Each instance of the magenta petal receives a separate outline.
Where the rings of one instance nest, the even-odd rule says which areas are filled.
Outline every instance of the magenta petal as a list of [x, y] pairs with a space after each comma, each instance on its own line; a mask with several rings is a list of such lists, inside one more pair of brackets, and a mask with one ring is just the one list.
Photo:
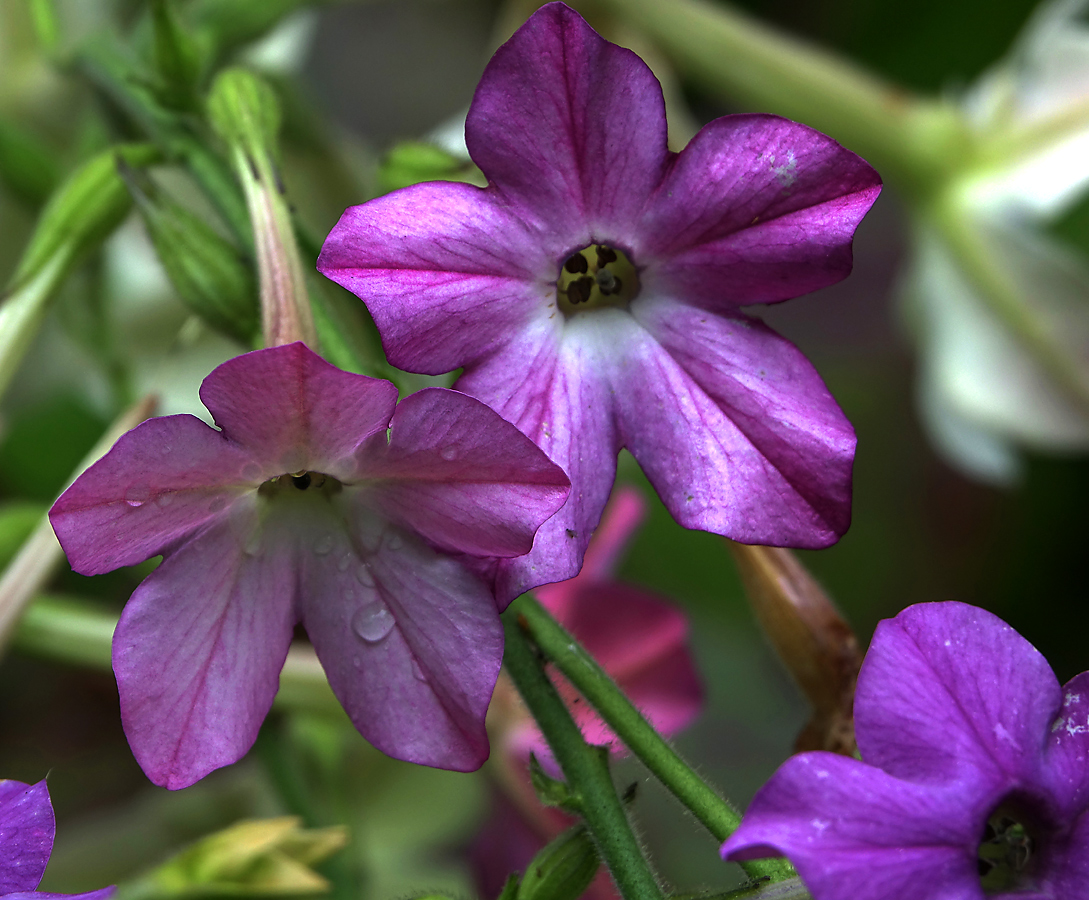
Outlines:
[[116, 885], [89, 892], [74, 894], [64, 894], [44, 892], [22, 893], [13, 893], [5, 896], [3, 900], [109, 900], [117, 891]]
[[971, 778], [995, 785], [1040, 782], [1043, 736], [1048, 735], [1061, 705], [1061, 689], [1047, 662], [1024, 638], [990, 612], [958, 602], [917, 604], [878, 625], [859, 676], [855, 707], [856, 734], [863, 759], [893, 775], [916, 781], [947, 781], [954, 777]]
[[174, 552], [138, 587], [125, 607], [113, 639], [113, 664], [120, 696], [122, 721], [134, 755], [152, 782], [173, 789], [189, 786], [214, 769], [234, 762], [249, 750], [276, 694], [294, 623], [292, 596], [295, 586], [291, 545], [271, 527], [265, 540], [258, 540], [256, 514], [248, 501]]
[[402, 400], [392, 418], [389, 444], [375, 444], [375, 458], [360, 460], [367, 480], [378, 479], [378, 483], [365, 491], [366, 504], [380, 510], [385, 516], [446, 550], [481, 556], [520, 556], [530, 551], [537, 528], [563, 505], [571, 487], [566, 475], [533, 442], [481, 402], [459, 392], [435, 388], [421, 391]]
[[[850, 897], [854, 900], [964, 900], [982, 898], [976, 866], [976, 851], [988, 809], [954, 784], [942, 791], [901, 781], [856, 760], [824, 752], [803, 754], [787, 761], [755, 797], [739, 829], [721, 847], [725, 859], [742, 860], [787, 854], [816, 900]], [[975, 884], [977, 890], [965, 893], [965, 886]]]
[[23, 891], [34, 891], [44, 874], [53, 845], [55, 826], [53, 810], [45, 780], [32, 785], [10, 780], [1, 780], [0, 785], [0, 895]]
[[179, 415], [147, 420], [121, 437], [110, 451], [84, 473], [61, 496], [50, 511], [50, 521], [75, 571], [88, 575], [99, 574], [126, 565], [134, 565], [160, 553], [221, 514], [225, 507], [262, 480], [259, 465], [243, 450], [194, 416]]
[[412, 186], [347, 210], [327, 238], [318, 261], [318, 270], [364, 300], [380, 331], [388, 357], [393, 364], [412, 371], [440, 374], [469, 363], [506, 342], [510, 335], [531, 320], [555, 313], [555, 284], [566, 243], [557, 241], [551, 249], [489, 191], [461, 183], [431, 183]]
[[850, 525], [851, 481], [855, 443], [855, 432], [813, 367], [797, 348], [757, 320], [741, 316], [721, 317], [664, 297], [635, 304], [632, 313], [672, 358], [670, 362], [651, 340], [628, 352], [626, 365], [617, 367], [617, 391], [626, 383], [627, 444], [646, 471], [672, 513], [682, 525], [725, 534], [741, 542], [819, 548], [835, 542]]
[[605, 41], [575, 12], [562, 3], [551, 3], [538, 10], [493, 57], [486, 68], [466, 120], [466, 141], [471, 156], [498, 192], [543, 233], [565, 240], [567, 253], [589, 244], [592, 237], [611, 240], [629, 248], [634, 243], [637, 214], [663, 174], [667, 158], [665, 110], [660, 86], [644, 62], [630, 51]]
[[778, 301], [794, 297], [837, 282], [849, 274], [852, 263], [851, 243], [856, 226], [879, 195], [881, 180], [870, 166], [829, 138], [805, 126], [766, 114], [723, 117], [706, 125], [679, 155], [647, 207], [640, 227], [639, 257], [654, 261], [644, 275], [644, 288], [654, 292], [668, 292], [709, 308]]
[[455, 387], [485, 402], [535, 442], [554, 462], [566, 471], [574, 487], [565, 505], [538, 530], [531, 553], [523, 557], [499, 562], [495, 589], [501, 608], [523, 592], [541, 584], [565, 580], [578, 573], [589, 538], [597, 526], [615, 478], [618, 445], [612, 419], [613, 398], [601, 374], [604, 368], [595, 345], [584, 340], [573, 320], [564, 330], [562, 343], [557, 343], [552, 333], [544, 328], [527, 331], [482, 365], [466, 371]]
[[336, 695], [360, 733], [378, 749], [401, 760], [460, 771], [475, 771], [489, 755], [484, 719], [502, 659], [503, 635], [494, 600], [486, 586], [456, 561], [435, 552], [418, 539], [361, 512], [351, 526], [352, 534], [367, 536], [350, 546], [335, 532], [328, 552], [317, 553], [301, 547], [300, 603], [302, 619]]
[[244, 446], [265, 468], [264, 478], [307, 469], [345, 478], [354, 470], [352, 459], [359, 445], [375, 432], [384, 432], [397, 400], [397, 389], [388, 382], [342, 371], [326, 362], [300, 342], [243, 354], [220, 365], [203, 382], [199, 396], [227, 437]]
[[1089, 808], [1089, 748], [1089, 671], [1070, 680], [1062, 689], [1062, 707], [1050, 730], [1046, 755], [1046, 770], [1051, 782], [1050, 786], [1057, 805], [1068, 810], [1080, 811]]

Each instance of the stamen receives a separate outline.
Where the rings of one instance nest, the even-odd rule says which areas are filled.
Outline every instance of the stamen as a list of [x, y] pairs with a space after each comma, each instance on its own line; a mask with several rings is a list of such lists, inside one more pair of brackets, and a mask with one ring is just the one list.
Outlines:
[[292, 483], [298, 490], [305, 490], [310, 487], [312, 479], [310, 472], [304, 472], [300, 475], [290, 475]]
[[594, 244], [568, 256], [562, 264], [557, 283], [558, 306], [567, 315], [598, 308], [613, 307], [624, 308], [639, 293], [639, 282], [635, 267], [623, 252], [604, 244]]
[[588, 271], [589, 264], [585, 257], [580, 252], [568, 257], [564, 264], [564, 270], [572, 274], [582, 274]]

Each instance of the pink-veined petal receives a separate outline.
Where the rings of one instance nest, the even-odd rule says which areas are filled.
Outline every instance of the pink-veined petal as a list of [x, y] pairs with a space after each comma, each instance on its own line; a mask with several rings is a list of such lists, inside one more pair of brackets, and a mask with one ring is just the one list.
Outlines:
[[661, 178], [668, 158], [665, 111], [660, 85], [644, 62], [630, 51], [605, 41], [575, 12], [560, 2], [542, 7], [494, 54], [483, 75], [466, 120], [466, 140], [470, 155], [492, 184], [527, 221], [534, 222], [542, 234], [562, 237], [569, 253], [597, 240], [613, 241], [626, 249], [634, 243], [638, 212]]
[[720, 118], [705, 126], [678, 156], [647, 207], [639, 229], [640, 243], [635, 249], [637, 264], [646, 265], [644, 287], [654, 292], [669, 292], [706, 308], [720, 309], [792, 298], [839, 281], [851, 272], [851, 244], [856, 226], [880, 194], [881, 180], [869, 165], [831, 139], [803, 125], [770, 115], [740, 115]]
[[[851, 509], [851, 478], [855, 446], [855, 432], [813, 367], [797, 348], [757, 320], [742, 316], [719, 316], [664, 297], [633, 304], [632, 313], [685, 374], [676, 373], [651, 341], [617, 360], [617, 390], [627, 383], [629, 445], [677, 520], [685, 526], [723, 533], [744, 543], [821, 547], [834, 542], [849, 528]], [[686, 478], [698, 483], [699, 489], [683, 488]], [[675, 428], [669, 445], [666, 428]], [[686, 467], [679, 460], [692, 457]], [[633, 361], [642, 358], [642, 369]]]
[[147, 420], [121, 437], [111, 450], [78, 478], [59, 498], [50, 511], [50, 521], [75, 571], [85, 575], [101, 574], [121, 566], [136, 564], [165, 551], [217, 517], [244, 492], [255, 489], [263, 479], [261, 467], [244, 450], [194, 416], [178, 415]]
[[309, 469], [342, 478], [355, 470], [352, 458], [359, 445], [373, 433], [385, 431], [397, 400], [397, 389], [389, 382], [343, 371], [324, 361], [301, 342], [246, 353], [220, 365], [202, 383], [200, 398], [228, 437], [247, 449], [264, 467], [265, 477]]
[[374, 457], [360, 461], [366, 478], [379, 480], [365, 491], [366, 503], [380, 510], [384, 516], [425, 537], [428, 541], [447, 550], [481, 556], [520, 556], [530, 551], [537, 528], [563, 505], [571, 487], [566, 475], [535, 444], [483, 403], [457, 391], [434, 388], [418, 392], [400, 402], [392, 418], [389, 444], [374, 442]]
[[45, 780], [32, 785], [12, 780], [1, 780], [0, 785], [0, 896], [22, 891], [34, 891], [43, 876], [52, 850], [55, 828], [55, 820]]
[[524, 557], [499, 561], [495, 595], [502, 608], [520, 593], [542, 584], [566, 580], [578, 572], [587, 545], [604, 509], [615, 478], [618, 445], [612, 421], [612, 401], [608, 386], [601, 377], [595, 347], [584, 342], [581, 328], [570, 321], [557, 342], [551, 329], [543, 325], [510, 341], [502, 352], [481, 365], [465, 372], [455, 387], [485, 402], [532, 440], [567, 473], [573, 487], [565, 505], [538, 530], [532, 551]]
[[722, 845], [723, 858], [737, 861], [785, 854], [797, 869], [815, 900], [982, 900], [975, 856], [991, 798], [966, 792], [957, 784], [940, 789], [903, 782], [863, 762], [829, 753], [804, 753], [788, 760], [756, 795], [738, 830]]
[[425, 183], [400, 190], [347, 210], [327, 238], [317, 263], [320, 272], [363, 299], [378, 328], [390, 362], [407, 370], [439, 375], [473, 362], [507, 340], [530, 321], [556, 312], [556, 283], [566, 244], [531, 233], [522, 219], [491, 191], [460, 183]]
[[116, 885], [89, 892], [74, 894], [65, 894], [42, 892], [12, 893], [5, 896], [4, 900], [109, 900], [117, 891]]
[[957, 777], [1010, 788], [1019, 783], [1040, 784], [1044, 743], [1061, 706], [1061, 688], [1046, 660], [1024, 638], [990, 612], [953, 601], [917, 604], [878, 625], [859, 675], [855, 706], [856, 735], [863, 759], [898, 777], [918, 781], [945, 781]]
[[488, 742], [483, 721], [502, 659], [503, 633], [493, 598], [486, 585], [455, 560], [435, 552], [416, 537], [384, 523], [365, 511], [354, 510], [349, 533], [335, 531], [328, 550], [318, 553], [300, 546], [300, 613], [335, 694], [362, 735], [383, 752], [401, 760], [460, 771], [475, 771], [488, 756]]
[[136, 759], [152, 781], [172, 790], [189, 786], [213, 770], [238, 760], [252, 745], [276, 694], [294, 623], [293, 596], [295, 589], [293, 546], [282, 536], [286, 530], [270, 527], [261, 535], [252, 503], [239, 506], [169, 556], [134, 592], [123, 612], [113, 640], [113, 664], [120, 696], [122, 723]]
[[1062, 707], [1048, 734], [1045, 769], [1045, 776], [1057, 805], [1068, 811], [1080, 811], [1089, 808], [1089, 691], [1089, 672], [1084, 672], [1068, 682], [1062, 689]]

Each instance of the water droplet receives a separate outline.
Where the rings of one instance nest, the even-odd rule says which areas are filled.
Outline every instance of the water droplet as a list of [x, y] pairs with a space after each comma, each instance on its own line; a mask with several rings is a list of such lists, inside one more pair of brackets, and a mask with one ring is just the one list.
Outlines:
[[389, 550], [396, 551], [400, 549], [403, 545], [403, 541], [401, 537], [395, 533], [388, 533], [386, 540], [386, 544]]
[[170, 505], [174, 499], [174, 495], [171, 493], [163, 493], [158, 496], [155, 501], [160, 508], [164, 508]]
[[129, 487], [126, 491], [124, 497], [125, 501], [130, 507], [137, 508], [143, 505], [150, 497], [150, 489], [147, 484], [136, 484]]
[[209, 511], [212, 513], [217, 513], [223, 510], [227, 505], [227, 498], [220, 496], [212, 499], [209, 505]]
[[419, 681], [423, 682], [427, 682], [427, 676], [417, 660], [413, 657], [411, 664], [414, 677]]
[[358, 582], [365, 587], [372, 588], [376, 585], [373, 577], [367, 564], [362, 564], [357, 569], [355, 575]]
[[448, 446], [441, 450], [440, 454], [443, 459], [447, 461], [452, 461], [456, 459], [458, 455], [458, 452], [456, 448], [452, 446]]
[[350, 566], [352, 558], [350, 554], [344, 554], [337, 559], [337, 568], [339, 572], [345, 572]]
[[260, 466], [256, 463], [250, 462], [243, 466], [241, 474], [244, 479], [248, 481], [256, 481], [261, 479], [262, 471]]
[[368, 643], [377, 643], [385, 639], [390, 633], [394, 626], [394, 618], [385, 605], [377, 601], [373, 601], [361, 607], [354, 615], [351, 622], [351, 627], [357, 636]]
[[327, 554], [332, 550], [334, 541], [332, 535], [326, 534], [318, 539], [313, 546], [313, 550], [316, 555], [322, 556]]

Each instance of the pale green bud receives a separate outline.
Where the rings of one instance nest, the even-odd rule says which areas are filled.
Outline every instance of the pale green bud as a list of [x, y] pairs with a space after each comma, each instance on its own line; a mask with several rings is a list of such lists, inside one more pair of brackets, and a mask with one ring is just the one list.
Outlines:
[[221, 139], [233, 148], [241, 148], [261, 175], [261, 160], [267, 157], [271, 160], [271, 150], [275, 145], [282, 119], [279, 102], [274, 91], [266, 82], [250, 71], [236, 67], [223, 70], [214, 80], [207, 102], [208, 119]]
[[600, 863], [598, 851], [585, 826], [580, 823], [569, 828], [540, 850], [527, 867], [518, 889], [517, 900], [575, 900], [582, 895], [597, 873]]

